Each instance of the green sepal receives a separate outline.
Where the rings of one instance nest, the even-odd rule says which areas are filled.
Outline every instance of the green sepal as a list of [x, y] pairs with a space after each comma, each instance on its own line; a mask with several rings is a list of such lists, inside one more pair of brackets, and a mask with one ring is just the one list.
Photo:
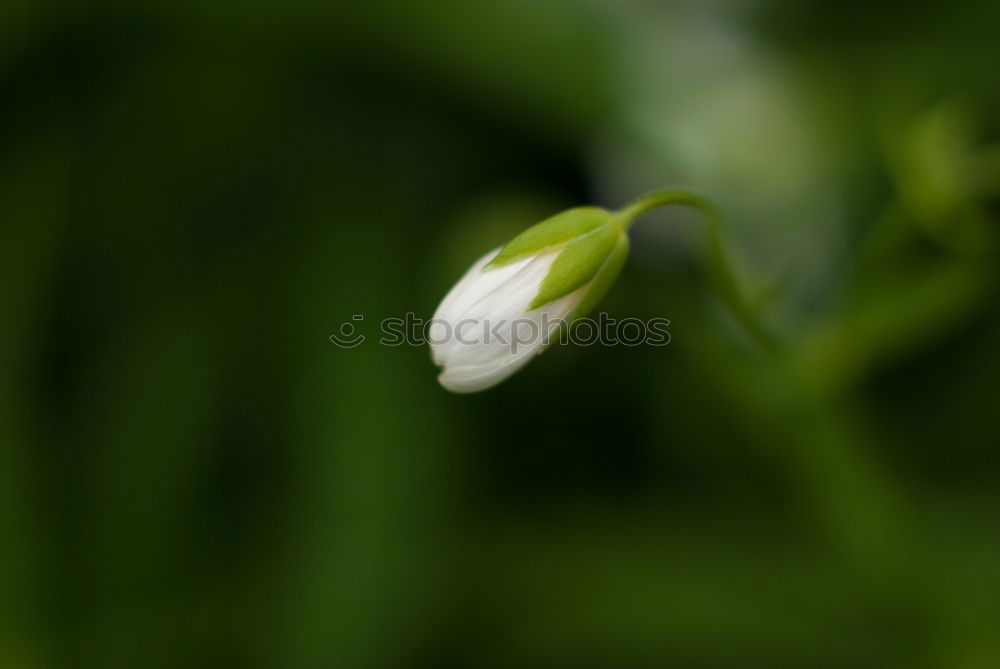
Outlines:
[[627, 235], [623, 233], [618, 235], [614, 246], [603, 265], [594, 276], [590, 286], [583, 298], [571, 315], [570, 320], [586, 317], [607, 293], [617, 279], [627, 259], [629, 247], [629, 240]]
[[559, 327], [549, 335], [549, 341], [541, 350], [546, 350], [555, 343], [561, 341], [564, 331], [571, 326], [576, 320], [586, 317], [607, 293], [618, 277], [627, 259], [629, 244], [628, 236], [622, 233], [604, 264], [593, 278], [590, 286], [583, 299]]
[[590, 282], [605, 266], [619, 240], [624, 234], [618, 226], [609, 224], [601, 226], [567, 244], [555, 259], [540, 287], [538, 293], [528, 307], [529, 311], [540, 307], [568, 294]]
[[490, 263], [488, 267], [500, 266], [537, 253], [546, 248], [562, 245], [589, 233], [599, 227], [608, 223], [612, 214], [606, 210], [595, 207], [579, 207], [559, 213], [529, 228], [510, 241]]

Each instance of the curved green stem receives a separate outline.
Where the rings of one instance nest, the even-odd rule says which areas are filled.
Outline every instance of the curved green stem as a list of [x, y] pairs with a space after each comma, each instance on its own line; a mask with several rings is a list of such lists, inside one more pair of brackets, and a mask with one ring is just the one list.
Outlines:
[[723, 242], [724, 232], [721, 215], [713, 203], [696, 193], [683, 189], [666, 189], [653, 192], [641, 197], [615, 214], [626, 231], [637, 218], [653, 208], [669, 205], [687, 206], [698, 210], [704, 220], [707, 231], [707, 266], [722, 299], [746, 331], [763, 349], [773, 352], [778, 349], [777, 340], [761, 323], [759, 318], [740, 288], [726, 255]]

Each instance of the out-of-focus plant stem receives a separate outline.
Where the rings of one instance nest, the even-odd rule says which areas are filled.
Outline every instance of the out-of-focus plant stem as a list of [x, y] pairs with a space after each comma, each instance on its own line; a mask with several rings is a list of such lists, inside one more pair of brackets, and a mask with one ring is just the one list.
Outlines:
[[720, 297], [747, 333], [761, 349], [770, 353], [778, 353], [780, 346], [778, 340], [763, 324], [756, 310], [741, 288], [727, 256], [724, 241], [725, 231], [721, 215], [716, 206], [705, 197], [686, 189], [665, 189], [646, 194], [616, 213], [619, 222], [627, 229], [640, 216], [650, 210], [661, 206], [676, 205], [694, 208], [700, 213], [705, 224], [707, 233], [706, 266]]

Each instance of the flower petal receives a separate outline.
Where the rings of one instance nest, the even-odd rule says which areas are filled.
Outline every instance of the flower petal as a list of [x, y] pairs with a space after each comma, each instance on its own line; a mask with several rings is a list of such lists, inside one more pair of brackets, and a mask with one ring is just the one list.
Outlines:
[[[429, 331], [429, 336], [434, 362], [439, 365], [448, 364], [455, 353], [463, 347], [476, 346], [485, 339], [484, 326], [487, 330], [502, 321], [515, 319], [524, 312], [556, 256], [552, 253], [542, 256], [527, 258], [502, 267], [477, 270], [478, 262], [459, 283], [462, 291], [448, 296], [436, 314]], [[466, 332], [480, 335], [466, 337], [466, 343], [460, 342]]]
[[496, 384], [514, 374], [536, 354], [540, 353], [563, 321], [573, 310], [586, 293], [588, 285], [539, 309], [520, 315], [498, 330], [505, 343], [493, 342], [489, 344], [463, 345], [453, 351], [438, 381], [447, 389], [459, 393], [476, 392]]

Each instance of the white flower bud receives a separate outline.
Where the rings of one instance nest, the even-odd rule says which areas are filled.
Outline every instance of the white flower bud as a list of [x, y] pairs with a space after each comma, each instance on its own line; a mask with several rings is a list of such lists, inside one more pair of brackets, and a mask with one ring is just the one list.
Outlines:
[[485, 267], [500, 251], [495, 249], [477, 261], [445, 298], [435, 314], [429, 334], [434, 362], [444, 368], [438, 380], [445, 388], [454, 392], [476, 392], [493, 386], [513, 374], [531, 359], [555, 333], [582, 299], [586, 291], [586, 286], [536, 309], [528, 309], [559, 252], [550, 252], [498, 267]]
[[437, 310], [428, 333], [434, 362], [443, 368], [438, 380], [449, 391], [464, 393], [478, 392], [497, 384], [516, 372], [557, 337], [559, 328], [585, 313], [606, 291], [620, 270], [627, 251], [627, 237], [608, 211], [592, 208], [571, 210], [534, 226], [501, 249], [495, 249], [478, 260], [447, 295]]

